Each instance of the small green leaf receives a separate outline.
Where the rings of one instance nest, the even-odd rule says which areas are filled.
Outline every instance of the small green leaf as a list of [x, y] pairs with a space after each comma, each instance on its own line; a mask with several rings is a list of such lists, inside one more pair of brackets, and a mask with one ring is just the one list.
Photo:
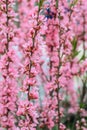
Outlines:
[[82, 52], [77, 50], [77, 45], [78, 43], [76, 38], [75, 36], [71, 42], [72, 46], [72, 56], [73, 58], [77, 56], [77, 54], [78, 56], [80, 52]]
[[83, 54], [79, 61], [81, 61], [85, 59], [86, 58], [84, 54]]
[[58, 130], [58, 127], [56, 126], [54, 126], [53, 130]]
[[58, 0], [56, 0], [56, 8], [58, 8]]
[[73, 7], [77, 4], [78, 0], [73, 0], [71, 4], [70, 3], [70, 7]]
[[77, 56], [77, 54], [78, 56], [81, 51], [75, 51], [73, 55], [73, 58]]
[[39, 0], [39, 3], [38, 4], [40, 9], [42, 7], [44, 0]]
[[80, 103], [80, 108], [85, 108], [85, 104], [84, 103]]
[[39, 7], [39, 9], [42, 7], [44, 0], [39, 0], [39, 2], [35, 2], [35, 5]]
[[21, 119], [24, 120], [25, 118], [25, 116], [21, 116]]
[[77, 38], [76, 40], [75, 36], [71, 42], [73, 47], [73, 51], [75, 51], [77, 47]]

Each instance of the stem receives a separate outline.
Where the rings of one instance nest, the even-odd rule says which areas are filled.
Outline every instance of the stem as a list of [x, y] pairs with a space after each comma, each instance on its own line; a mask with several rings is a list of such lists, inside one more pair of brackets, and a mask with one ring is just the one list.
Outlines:
[[[57, 87], [58, 91], [57, 89], [57, 94], [58, 106], [58, 130], [60, 130], [60, 119], [61, 121], [60, 117], [61, 119], [60, 114], [60, 105], [59, 92], [60, 90], [59, 81], [57, 85], [58, 89]], [[60, 65], [61, 60], [60, 59], [60, 46], [58, 50], [59, 62], [58, 71], [57, 80], [59, 77]]]
[[[9, 24], [8, 11], [8, 0], [6, 0], [6, 19], [7, 19], [6, 23], [7, 29]], [[7, 32], [6, 37], [7, 41], [6, 50], [8, 53], [9, 45], [9, 40], [8, 33], [8, 29]]]
[[[33, 46], [32, 44], [32, 49], [34, 48], [35, 43], [35, 39], [37, 35], [37, 31], [38, 32], [36, 28], [33, 38], [32, 36], [32, 42]], [[36, 22], [37, 20], [37, 27], [39, 23], [38, 22], [40, 9], [40, 5], [38, 9], [37, 17]], [[30, 58], [30, 60], [29, 73], [29, 77], [30, 79], [30, 74], [32, 66], [32, 62]], [[30, 100], [29, 94], [30, 92], [30, 86], [29, 84], [28, 91], [28, 100]], [[31, 49], [31, 58], [33, 54], [33, 51]]]
[[59, 0], [56, 0], [56, 8], [58, 9], [59, 4]]
[[83, 48], [84, 52], [83, 53], [85, 59], [85, 23], [86, 25], [85, 20], [85, 18], [84, 11], [82, 17], [83, 15]]
[[[6, 30], [7, 28], [6, 32], [7, 30], [6, 35], [7, 42], [6, 47], [6, 53], [8, 53], [9, 49], [9, 42], [8, 29], [9, 23], [8, 10], [8, 2], [10, 1], [6, 0], [6, 20], [7, 18], [6, 23]], [[9, 110], [10, 109], [7, 109], [7, 113], [6, 115], [8, 118]], [[9, 64], [7, 66], [7, 73], [8, 75]], [[9, 126], [7, 126], [7, 130], [9, 129]], [[6, 81], [7, 76], [5, 79]], [[9, 59], [8, 60], [9, 62]], [[8, 102], [8, 101], [7, 100], [7, 102]]]
[[[58, 82], [57, 83], [57, 94], [58, 108], [58, 130], [60, 130], [60, 119], [61, 121], [60, 112], [60, 104], [59, 93], [60, 89], [59, 82]], [[60, 67], [61, 63], [60, 52], [61, 45], [59, 45], [58, 51], [59, 63], [58, 69], [57, 80], [58, 81], [59, 75]], [[60, 20], [60, 12], [58, 13], [59, 25], [59, 44], [61, 43], [60, 39], [61, 37], [61, 33]], [[59, 9], [59, 0], [56, 0], [56, 7], [58, 11]]]
[[58, 130], [60, 130], [60, 102], [59, 95], [59, 91], [60, 87], [59, 89], [59, 82], [58, 84], [58, 90], [57, 94], [58, 106]]
[[[50, 73], [52, 69], [52, 62], [50, 57]], [[51, 55], [53, 51], [53, 46], [51, 46]], [[50, 81], [52, 81], [52, 76], [50, 74]]]

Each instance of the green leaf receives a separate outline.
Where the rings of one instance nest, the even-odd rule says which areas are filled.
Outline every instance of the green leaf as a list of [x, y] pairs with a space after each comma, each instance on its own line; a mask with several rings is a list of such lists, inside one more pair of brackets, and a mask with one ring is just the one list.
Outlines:
[[21, 116], [21, 119], [24, 120], [25, 120], [25, 116]]
[[41, 8], [43, 4], [44, 0], [39, 0], [38, 6], [40, 7], [38, 8]]
[[75, 51], [73, 54], [73, 58], [77, 56], [81, 51]]
[[58, 0], [56, 0], [56, 8], [58, 8]]
[[54, 126], [53, 130], [58, 130], [58, 127], [56, 126]]
[[86, 58], [84, 54], [83, 54], [79, 61], [81, 61], [85, 59]]
[[70, 7], [73, 7], [77, 4], [78, 0], [73, 0], [71, 4], [70, 3]]
[[72, 41], [71, 40], [72, 48], [72, 56], [73, 58], [77, 56], [81, 51], [78, 51], [77, 48], [77, 43], [78, 43], [76, 38], [74, 37]]
[[39, 2], [35, 2], [35, 5], [39, 7], [39, 9], [42, 7], [44, 0], [39, 0]]
[[77, 47], [77, 38], [76, 40], [75, 36], [71, 42], [73, 47], [73, 51], [75, 51]]
[[80, 103], [80, 108], [85, 108], [85, 104], [84, 103]]

